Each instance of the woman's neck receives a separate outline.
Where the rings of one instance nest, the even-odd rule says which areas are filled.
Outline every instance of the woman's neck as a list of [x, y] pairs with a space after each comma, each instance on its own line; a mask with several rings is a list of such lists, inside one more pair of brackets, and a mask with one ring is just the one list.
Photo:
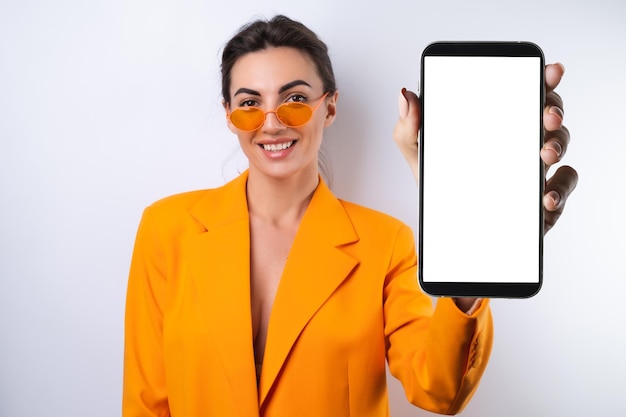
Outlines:
[[301, 173], [285, 178], [270, 177], [251, 168], [249, 174], [247, 184], [247, 197], [250, 216], [269, 222], [277, 226], [287, 226], [299, 223], [306, 209], [319, 182], [319, 177], [317, 171], [308, 173]]

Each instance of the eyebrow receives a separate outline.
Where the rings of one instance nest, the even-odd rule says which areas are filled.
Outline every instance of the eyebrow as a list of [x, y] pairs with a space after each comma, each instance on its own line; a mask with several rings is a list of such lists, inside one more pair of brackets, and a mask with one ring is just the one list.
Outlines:
[[[280, 87], [278, 92], [281, 94], [288, 90], [292, 88], [300, 85], [304, 85], [312, 88], [310, 84], [303, 80], [294, 80]], [[258, 91], [243, 87], [237, 90], [234, 94], [235, 96], [239, 94], [246, 94], [259, 96], [261, 95]]]
[[294, 87], [302, 85], [309, 86], [307, 87], [312, 88], [310, 84], [303, 80], [296, 80], [283, 85], [279, 90], [279, 94], [284, 92]]

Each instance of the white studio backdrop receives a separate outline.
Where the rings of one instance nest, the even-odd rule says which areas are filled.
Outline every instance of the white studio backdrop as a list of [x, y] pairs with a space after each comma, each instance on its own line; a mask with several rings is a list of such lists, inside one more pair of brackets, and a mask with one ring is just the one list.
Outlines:
[[[546, 237], [544, 285], [538, 296], [527, 300], [493, 300], [496, 331], [493, 355], [483, 381], [463, 416], [625, 416], [626, 364], [625, 243], [623, 156], [626, 152], [623, 125], [626, 63], [626, 4], [620, 0], [569, 1], [355, 1], [222, 1], [0, 0], [0, 417], [25, 417], [42, 415], [106, 417], [120, 415], [125, 288], [132, 246], [141, 212], [151, 201], [176, 192], [221, 185], [246, 166], [233, 135], [227, 130], [220, 102], [219, 57], [222, 46], [241, 25], [256, 17], [284, 13], [307, 24], [329, 44], [340, 91], [339, 116], [326, 138], [334, 173], [333, 188], [338, 196], [393, 214], [416, 229], [417, 192], [411, 174], [391, 140], [400, 88], [418, 89], [420, 51], [434, 40], [530, 40], [542, 46], [547, 62], [562, 61], [568, 70], [559, 91], [565, 101], [566, 123], [573, 136], [566, 162], [576, 167], [582, 177], [562, 220]], [[390, 380], [392, 416], [430, 416], [408, 404], [397, 381]]]

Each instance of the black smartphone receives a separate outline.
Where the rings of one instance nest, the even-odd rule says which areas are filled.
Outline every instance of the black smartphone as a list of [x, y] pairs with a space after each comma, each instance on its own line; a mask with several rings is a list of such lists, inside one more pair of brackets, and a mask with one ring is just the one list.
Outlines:
[[539, 154], [543, 143], [543, 110], [545, 98], [543, 53], [537, 45], [527, 42], [435, 42], [426, 47], [422, 54], [420, 94], [422, 109], [422, 123], [420, 135], [419, 206], [419, 281], [425, 292], [435, 296], [524, 298], [535, 295], [541, 287], [543, 264], [543, 212], [544, 166]]

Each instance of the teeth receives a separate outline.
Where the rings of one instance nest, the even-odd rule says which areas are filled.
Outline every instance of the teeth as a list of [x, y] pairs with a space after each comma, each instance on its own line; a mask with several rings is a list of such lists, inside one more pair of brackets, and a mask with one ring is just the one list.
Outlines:
[[273, 152], [280, 151], [287, 149], [292, 146], [293, 142], [294, 141], [278, 144], [264, 144], [262, 145], [265, 151], [269, 151]]

